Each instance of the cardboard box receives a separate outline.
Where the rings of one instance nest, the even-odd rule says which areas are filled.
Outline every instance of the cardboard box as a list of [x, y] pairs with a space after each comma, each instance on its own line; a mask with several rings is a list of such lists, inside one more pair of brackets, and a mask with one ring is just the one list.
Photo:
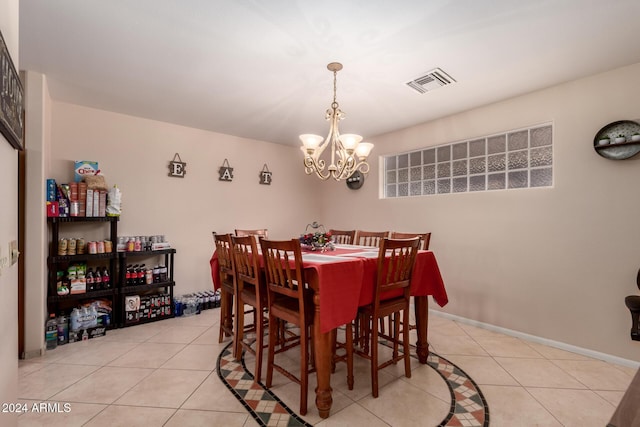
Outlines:
[[47, 179], [46, 201], [52, 202], [57, 200], [57, 188], [56, 181], [53, 179]]
[[47, 217], [58, 217], [59, 215], [59, 206], [58, 202], [46, 202], [46, 207]]
[[86, 293], [86, 278], [82, 278], [71, 279], [70, 281], [70, 294], [81, 294]]
[[86, 197], [85, 216], [88, 217], [93, 217], [93, 203], [94, 199], [93, 196], [94, 190], [90, 189], [87, 189], [86, 193]]
[[139, 321], [140, 320], [140, 316], [138, 311], [128, 311], [126, 312], [125, 321], [127, 323], [134, 323]]
[[94, 338], [106, 335], [106, 326], [98, 326], [96, 327], [82, 329], [75, 331], [69, 331], [69, 341], [70, 343]]
[[99, 215], [99, 192], [98, 190], [94, 190], [93, 195], [93, 209], [92, 216], [94, 217], [98, 217]]
[[138, 312], [140, 309], [141, 305], [141, 301], [140, 296], [136, 295], [133, 295], [129, 296], [125, 296], [125, 311], [128, 312]]
[[75, 161], [75, 182], [79, 182], [82, 181], [83, 176], [88, 175], [95, 175], [98, 170], [99, 170], [98, 166], [98, 162], [90, 161]]

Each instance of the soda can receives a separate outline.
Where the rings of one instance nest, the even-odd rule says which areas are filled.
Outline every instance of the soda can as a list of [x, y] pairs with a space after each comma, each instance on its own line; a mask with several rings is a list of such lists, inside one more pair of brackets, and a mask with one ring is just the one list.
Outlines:
[[91, 241], [87, 243], [87, 252], [90, 254], [96, 254], [97, 252], [97, 242], [93, 241]]
[[97, 249], [96, 247], [97, 253], [103, 254], [101, 253], [105, 253], [105, 246], [104, 241], [97, 241], [99, 242], [96, 242]]

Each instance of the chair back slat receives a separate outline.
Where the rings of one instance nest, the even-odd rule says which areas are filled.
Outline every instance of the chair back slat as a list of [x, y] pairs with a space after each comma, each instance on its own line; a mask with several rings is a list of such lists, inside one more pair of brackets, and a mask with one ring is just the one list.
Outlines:
[[219, 268], [220, 286], [228, 292], [235, 294], [237, 285], [236, 276], [236, 271], [235, 262], [232, 250], [231, 234], [215, 234], [214, 232], [213, 236], [215, 244]]
[[219, 268], [221, 272], [229, 273], [235, 271], [234, 261], [233, 259], [231, 247], [231, 234], [214, 234], [214, 240], [217, 254], [218, 258]]
[[410, 284], [412, 271], [414, 266], [420, 241], [418, 237], [411, 239], [403, 239], [397, 240], [385, 238], [381, 240], [379, 251], [377, 266], [377, 273], [376, 286], [374, 292], [374, 303], [378, 305], [383, 295], [391, 290], [402, 289], [404, 298], [409, 299], [410, 295]]
[[355, 235], [354, 244], [364, 246], [370, 246], [379, 247], [381, 239], [387, 238], [390, 232], [386, 231], [380, 232], [365, 231], [361, 230], [357, 230]]
[[242, 290], [244, 284], [249, 284], [253, 285], [257, 288], [256, 292], [259, 292], [260, 270], [258, 251], [256, 241], [253, 236], [231, 236], [234, 258], [239, 290]]
[[276, 241], [261, 239], [262, 253], [265, 270], [265, 275], [269, 298], [274, 298], [276, 294], [298, 299], [303, 302], [302, 297], [305, 283], [302, 265], [302, 257], [299, 239], [295, 239], [284, 241]]
[[337, 244], [345, 244], [350, 245], [354, 243], [354, 241], [356, 230], [343, 230], [331, 229], [329, 231], [332, 237], [332, 241]]
[[419, 237], [421, 242], [419, 248], [419, 249], [424, 250], [429, 250], [429, 246], [430, 242], [431, 234], [430, 232], [426, 233], [413, 233], [395, 232], [395, 231], [391, 233], [391, 239], [410, 239], [415, 237]]

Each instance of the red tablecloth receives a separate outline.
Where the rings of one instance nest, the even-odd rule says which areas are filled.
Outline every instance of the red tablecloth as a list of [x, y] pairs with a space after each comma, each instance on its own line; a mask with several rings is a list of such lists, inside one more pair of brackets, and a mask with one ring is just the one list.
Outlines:
[[[305, 268], [313, 268], [318, 276], [318, 281], [320, 285], [320, 316], [322, 332], [327, 332], [350, 321], [356, 316], [358, 306], [369, 304], [372, 300], [375, 281], [377, 258], [352, 256], [365, 250], [337, 249], [336, 251], [321, 253], [316, 252], [303, 254]], [[415, 296], [425, 296], [432, 295], [437, 303], [441, 306], [448, 304], [448, 298], [435, 256], [432, 251], [419, 251], [412, 276], [411, 294]], [[219, 288], [218, 260], [215, 253], [211, 257], [210, 263], [214, 290]]]

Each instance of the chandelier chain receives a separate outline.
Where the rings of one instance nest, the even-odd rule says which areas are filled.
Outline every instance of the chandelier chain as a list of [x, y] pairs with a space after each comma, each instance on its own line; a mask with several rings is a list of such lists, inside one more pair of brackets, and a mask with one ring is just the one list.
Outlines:
[[331, 106], [335, 105], [334, 109], [338, 105], [337, 100], [337, 71], [333, 71], [334, 76], [333, 83], [333, 95], [334, 93], [333, 100], [333, 105]]

